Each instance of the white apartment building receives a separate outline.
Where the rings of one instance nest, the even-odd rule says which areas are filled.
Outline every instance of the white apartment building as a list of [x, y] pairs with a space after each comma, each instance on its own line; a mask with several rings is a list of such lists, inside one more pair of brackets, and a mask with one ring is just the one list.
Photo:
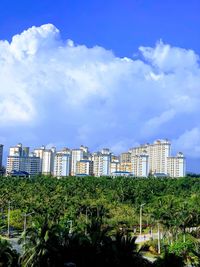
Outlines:
[[34, 156], [24, 157], [12, 156], [8, 156], [7, 161], [7, 166], [6, 171], [7, 175], [13, 171], [20, 171], [27, 172], [30, 176], [34, 176], [39, 174], [40, 172], [40, 160], [39, 158]]
[[171, 177], [184, 177], [186, 174], [186, 161], [184, 156], [183, 153], [179, 152], [176, 157], [168, 157], [167, 160], [167, 174]]
[[125, 162], [121, 162], [123, 163], [120, 163], [119, 167], [119, 171], [124, 172], [126, 172], [133, 173], [132, 163], [130, 162], [125, 163], [127, 162]]
[[84, 151], [83, 152], [84, 158], [87, 158], [89, 155], [89, 151], [88, 147], [81, 145], [80, 148], [80, 150]]
[[76, 165], [76, 175], [85, 175], [92, 176], [93, 174], [93, 162], [90, 160], [84, 159], [79, 161], [78, 161]]
[[149, 144], [141, 145], [141, 146], [130, 149], [131, 154], [132, 156], [136, 155], [140, 155], [145, 153], [149, 156], [148, 160], [149, 164], [148, 162], [149, 173], [153, 173], [151, 174], [158, 173], [163, 173], [167, 174], [167, 158], [170, 156], [171, 152], [171, 143], [167, 140], [156, 140], [153, 144]]
[[104, 149], [100, 152], [93, 153], [92, 157], [93, 163], [93, 170], [94, 176], [109, 176], [111, 173], [111, 154], [109, 149]]
[[121, 153], [120, 156], [120, 163], [130, 163], [131, 161], [131, 153], [129, 152], [123, 152], [125, 153]]
[[56, 153], [54, 160], [54, 176], [59, 177], [57, 178], [63, 177], [70, 176], [71, 170], [71, 154], [70, 150], [66, 149], [63, 149], [65, 150]]
[[0, 144], [0, 171], [2, 167], [3, 153], [3, 146], [4, 145]]
[[15, 146], [13, 147], [10, 147], [9, 152], [9, 156], [18, 156], [18, 157], [22, 156], [22, 144], [20, 143]]
[[40, 172], [45, 175], [48, 175], [53, 174], [54, 168], [54, 159], [56, 152], [55, 146], [50, 149], [46, 149], [45, 146], [40, 147], [42, 148], [34, 149], [34, 151], [35, 155], [40, 158]]
[[84, 157], [84, 153], [83, 149], [72, 149], [71, 153], [72, 157], [71, 166], [71, 175], [74, 176], [76, 175], [76, 166], [77, 162], [83, 159]]
[[147, 177], [149, 173], [149, 165], [148, 167], [149, 161], [149, 156], [145, 153], [138, 155], [132, 155], [131, 159], [132, 167], [131, 173], [136, 177]]
[[118, 160], [118, 162], [116, 161], [111, 161], [110, 166], [110, 174], [113, 175], [111, 174], [115, 173], [119, 171], [119, 168], [120, 164]]
[[171, 143], [167, 140], [158, 140], [153, 143], [154, 144], [149, 145], [148, 149], [149, 161], [149, 169], [150, 173], [167, 173], [167, 158], [170, 156], [171, 152]]
[[35, 156], [32, 152], [32, 154], [29, 154], [29, 148], [27, 147], [22, 148], [22, 144], [19, 144], [15, 147], [11, 147], [9, 151], [9, 155], [7, 158], [7, 166], [6, 171], [7, 175], [13, 171], [21, 172], [19, 171], [26, 172], [32, 176], [36, 175], [40, 173], [40, 158]]

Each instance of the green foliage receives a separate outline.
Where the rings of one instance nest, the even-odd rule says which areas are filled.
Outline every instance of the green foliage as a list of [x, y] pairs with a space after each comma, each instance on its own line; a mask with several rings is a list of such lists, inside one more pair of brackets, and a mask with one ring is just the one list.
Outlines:
[[196, 263], [198, 262], [198, 258], [194, 253], [194, 252], [196, 248], [197, 241], [193, 238], [190, 237], [192, 236], [187, 236], [186, 240], [183, 243], [183, 238], [181, 235], [181, 238], [180, 238], [169, 246], [169, 252], [181, 257], [182, 257], [186, 264], [187, 263]]
[[62, 229], [57, 224], [53, 224], [47, 220], [45, 220], [41, 227], [33, 227], [27, 230], [28, 237], [26, 241], [26, 245], [24, 247], [25, 251], [23, 255], [21, 256], [20, 261], [22, 267], [33, 267], [31, 266], [43, 267], [64, 266], [64, 263], [73, 263], [77, 266], [82, 267], [91, 267], [95, 266], [98, 267], [102, 266], [107, 267], [113, 266], [118, 267], [130, 267], [134, 266], [138, 267], [144, 266], [149, 267], [152, 265], [140, 255], [135, 242], [136, 238], [120, 232], [115, 233], [117, 234], [110, 234], [110, 229], [102, 224], [102, 220], [97, 218], [92, 220], [87, 229], [87, 233], [82, 232], [78, 233], [76, 232], [69, 234], [69, 232]]
[[[97, 177], [68, 177], [60, 179], [42, 176], [29, 179], [9, 178], [2, 177], [0, 181], [1, 194], [0, 195], [0, 204], [1, 212], [0, 225], [6, 224], [6, 220], [8, 207], [8, 201], [11, 201], [11, 224], [15, 228], [23, 228], [23, 213], [35, 212], [28, 220], [28, 225], [35, 219], [47, 213], [53, 221], [60, 221], [65, 225], [67, 220], [73, 220], [74, 227], [81, 228], [95, 216], [103, 216], [106, 223], [110, 225], [116, 226], [120, 224], [124, 224], [128, 227], [138, 226], [139, 222], [139, 209], [141, 203], [147, 203], [143, 208], [143, 224], [149, 223], [155, 226], [157, 221], [161, 221], [163, 226], [169, 229], [178, 228], [184, 231], [185, 228], [199, 225], [200, 219], [200, 197], [199, 193], [200, 187], [200, 178], [183, 178], [179, 179], [155, 178], [142, 179], [134, 178], [121, 178]], [[103, 210], [103, 215], [98, 213]]]
[[0, 236], [0, 266], [3, 267], [17, 267], [18, 265], [18, 255], [16, 251], [12, 249], [12, 247], [10, 243], [7, 240], [3, 239]]
[[168, 253], [170, 252], [166, 251], [163, 256], [159, 258], [155, 261], [153, 266], [158, 267], [184, 267], [185, 265], [184, 261], [182, 257], [177, 255], [173, 253]]
[[[58, 244], [63, 240], [59, 235], [69, 231], [71, 226], [77, 242], [88, 239], [91, 231], [90, 227], [95, 220], [100, 220], [105, 229], [108, 227], [114, 229], [108, 234], [113, 236], [119, 228], [126, 233], [136, 228], [139, 232], [139, 227], [140, 205], [145, 202], [142, 212], [143, 230], [149, 231], [151, 227], [156, 233], [158, 222], [164, 237], [161, 243], [169, 246], [169, 258], [178, 257], [184, 257], [184, 251], [189, 251], [194, 250], [194, 246], [190, 246], [188, 237], [184, 245], [183, 238], [191, 228], [194, 235], [198, 238], [198, 233], [194, 230], [200, 223], [200, 178], [182, 178], [178, 179], [162, 178], [136, 178], [84, 177], [68, 177], [61, 179], [50, 177], [41, 176], [41, 177], [22, 179], [18, 178], [4, 177], [0, 178], [0, 231], [4, 232], [7, 227], [8, 205], [9, 200], [11, 204], [10, 219], [11, 228], [23, 231], [24, 218], [23, 214], [32, 214], [27, 217], [27, 243], [31, 249], [46, 255], [46, 260], [49, 256], [46, 254], [46, 246], [52, 246], [49, 242], [50, 235], [44, 235], [43, 238], [36, 239], [41, 246], [38, 248], [34, 242], [30, 243], [28, 237], [32, 235], [28, 229], [35, 229], [35, 236], [41, 236], [41, 228], [46, 217], [48, 228], [52, 231], [51, 226], [56, 224], [60, 230], [58, 238]], [[91, 245], [92, 239], [86, 242], [86, 247]], [[186, 255], [191, 258], [190, 252]], [[29, 250], [27, 246], [27, 254]]]
[[14, 209], [16, 210], [11, 210], [10, 213], [10, 224], [14, 229], [21, 230], [23, 227], [23, 214], [21, 210], [19, 209]]

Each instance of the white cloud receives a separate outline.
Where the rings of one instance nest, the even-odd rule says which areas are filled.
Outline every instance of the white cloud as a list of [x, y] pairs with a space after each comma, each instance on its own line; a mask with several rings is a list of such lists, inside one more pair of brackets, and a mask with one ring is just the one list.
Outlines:
[[200, 129], [196, 127], [190, 130], [187, 130], [173, 142], [175, 147], [177, 151], [181, 151], [181, 150], [185, 151], [186, 154], [190, 155], [190, 157], [199, 158], [200, 152]]
[[[178, 144], [184, 148], [185, 139], [183, 137], [188, 129], [199, 129], [200, 125], [198, 115], [200, 111], [200, 79], [199, 56], [193, 51], [171, 46], [160, 41], [153, 47], [140, 47], [139, 50], [144, 59], [135, 58], [120, 58], [115, 56], [113, 52], [98, 46], [89, 48], [84, 45], [77, 45], [71, 40], [62, 40], [58, 29], [50, 24], [39, 27], [33, 27], [14, 37], [11, 42], [0, 41], [0, 125], [1, 139], [6, 138], [6, 143], [10, 145], [23, 140], [37, 146], [46, 143], [59, 143], [75, 147], [83, 142], [94, 149], [106, 145], [117, 151], [126, 149], [135, 143], [149, 141], [161, 137], [179, 140]], [[200, 141], [197, 137], [195, 142], [191, 143], [191, 149], [186, 149], [187, 156], [199, 157], [198, 150]]]
[[[192, 70], [198, 67], [197, 62], [199, 58], [195, 53], [194, 51], [176, 47], [171, 47], [171, 46], [160, 41], [161, 42], [158, 42], [155, 48], [149, 47], [144, 47], [142, 45], [139, 49], [142, 53], [145, 59], [146, 60], [151, 64], [156, 67], [160, 70], [166, 72], [171, 72], [179, 70], [182, 71], [185, 69]], [[183, 62], [183, 58], [184, 60], [184, 65]]]

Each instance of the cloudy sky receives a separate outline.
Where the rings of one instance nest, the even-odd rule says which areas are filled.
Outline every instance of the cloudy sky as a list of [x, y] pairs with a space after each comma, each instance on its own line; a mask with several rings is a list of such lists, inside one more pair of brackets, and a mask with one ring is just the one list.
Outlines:
[[89, 146], [92, 151], [105, 147], [109, 147], [116, 153], [122, 152], [135, 145], [146, 142], [150, 142], [158, 138], [167, 138], [171, 140], [174, 154], [179, 151], [184, 152], [188, 160], [187, 170], [200, 172], [200, 68], [199, 64], [200, 44], [196, 37], [200, 32], [200, 20], [197, 11], [200, 6], [197, 1], [185, 1], [180, 7], [178, 0], [176, 5], [171, 0], [162, 5], [156, 0], [151, 5], [142, 0], [128, 1], [111, 1], [107, 4], [102, 1], [57, 1], [47, 6], [47, 0], [42, 4], [38, 1], [27, 1], [16, 7], [3, 0], [1, 6], [4, 14], [0, 20], [0, 143], [4, 143], [6, 152], [9, 146], [21, 142], [32, 147], [44, 144], [50, 145], [76, 147], [82, 144]]

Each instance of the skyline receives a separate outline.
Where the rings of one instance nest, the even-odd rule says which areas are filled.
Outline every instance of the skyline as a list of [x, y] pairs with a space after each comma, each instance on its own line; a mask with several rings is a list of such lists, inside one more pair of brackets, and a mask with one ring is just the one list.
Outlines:
[[115, 154], [125, 151], [130, 147], [157, 139], [170, 139], [174, 145], [175, 152], [183, 151], [187, 158], [188, 171], [200, 172], [200, 124], [198, 116], [200, 109], [200, 71], [199, 62], [200, 46], [197, 38], [200, 27], [200, 19], [198, 15], [199, 1], [191, 1], [190, 4], [180, 1], [161, 4], [156, 0], [151, 4], [141, 0], [121, 2], [123, 1], [105, 3], [104, 1], [86, 1], [77, 5], [76, 1], [53, 1], [49, 4], [46, 0], [41, 4], [37, 1], [21, 2], [17, 7], [3, 0], [0, 7], [6, 11], [0, 19], [0, 89], [0, 143], [5, 144], [5, 149], [21, 140], [25, 144], [30, 143], [33, 147], [37, 144], [54, 145], [61, 148], [66, 142], [72, 147], [76, 147], [80, 144], [87, 144], [93, 151], [98, 150], [102, 147], [110, 147]]
[[117, 156], [108, 148], [101, 149], [101, 151], [91, 152], [88, 147], [81, 145], [79, 148], [71, 149], [65, 147], [58, 151], [56, 147], [46, 148], [43, 146], [30, 151], [30, 147], [25, 147], [20, 143], [14, 146], [10, 147], [8, 157], [7, 155], [6, 174], [7, 175], [14, 173], [24, 171], [32, 176], [39, 174], [49, 175], [49, 174], [60, 177], [73, 176], [79, 175], [110, 176], [114, 175], [121, 176], [126, 175], [140, 177], [147, 177], [150, 175], [176, 177], [184, 177], [186, 173], [186, 160], [183, 153], [179, 152], [176, 156], [171, 154], [171, 142], [168, 140], [155, 140], [152, 144], [147, 143], [130, 149]]
[[[83, 157], [82, 159], [86, 159], [92, 161], [93, 155], [104, 154], [108, 154], [113, 158], [113, 162], [110, 157], [110, 162], [114, 164], [114, 168], [118, 169], [116, 162], [121, 163], [121, 158], [124, 153], [126, 161], [131, 155], [134, 156], [138, 159], [144, 160], [146, 161], [141, 164], [145, 164], [146, 167], [143, 166], [143, 172], [147, 173], [149, 168], [148, 164], [147, 156], [151, 158], [154, 154], [155, 161], [153, 169], [157, 169], [157, 173], [161, 174], [165, 173], [166, 176], [168, 172], [166, 171], [167, 165], [162, 165], [165, 157], [165, 162], [169, 157], [169, 165], [172, 169], [172, 166], [176, 166], [177, 170], [176, 172], [179, 173], [181, 169], [185, 174], [187, 170], [186, 159], [183, 152], [179, 151], [175, 156], [174, 150], [172, 154], [171, 145], [173, 144], [167, 139], [158, 139], [150, 143], [146, 143], [131, 147], [127, 150], [117, 154], [112, 151], [108, 148], [103, 147], [97, 151], [91, 151], [89, 147], [82, 144], [78, 147], [74, 148], [67, 146], [60, 148], [53, 146], [52, 147], [43, 145], [42, 146], [30, 147], [30, 145], [24, 147], [22, 143], [9, 147], [9, 151], [3, 161], [4, 165], [8, 167], [9, 165], [9, 172], [13, 171], [13, 167], [19, 166], [14, 164], [12, 159], [8, 162], [9, 156], [14, 157], [15, 161], [15, 156], [26, 157], [24, 158], [30, 157], [30, 159], [33, 157], [41, 157], [45, 151], [52, 156], [56, 154], [61, 155], [66, 155], [69, 161], [69, 155], [74, 151], [82, 151]], [[135, 172], [137, 172], [138, 166], [138, 162], [135, 162]], [[0, 157], [0, 167], [2, 162], [2, 158]], [[0, 156], [2, 155], [2, 149], [0, 149]], [[128, 160], [127, 165], [131, 162], [129, 158]], [[181, 164], [179, 168], [177, 168], [177, 164]], [[176, 177], [183, 177], [184, 175], [179, 175]], [[0, 148], [4, 147], [0, 143]], [[152, 166], [152, 158], [150, 161]], [[49, 155], [47, 158], [49, 162]], [[172, 170], [168, 173], [174, 172]], [[124, 172], [124, 167], [122, 167]], [[122, 161], [124, 162], [124, 158]], [[162, 166], [161, 168], [160, 163]]]

